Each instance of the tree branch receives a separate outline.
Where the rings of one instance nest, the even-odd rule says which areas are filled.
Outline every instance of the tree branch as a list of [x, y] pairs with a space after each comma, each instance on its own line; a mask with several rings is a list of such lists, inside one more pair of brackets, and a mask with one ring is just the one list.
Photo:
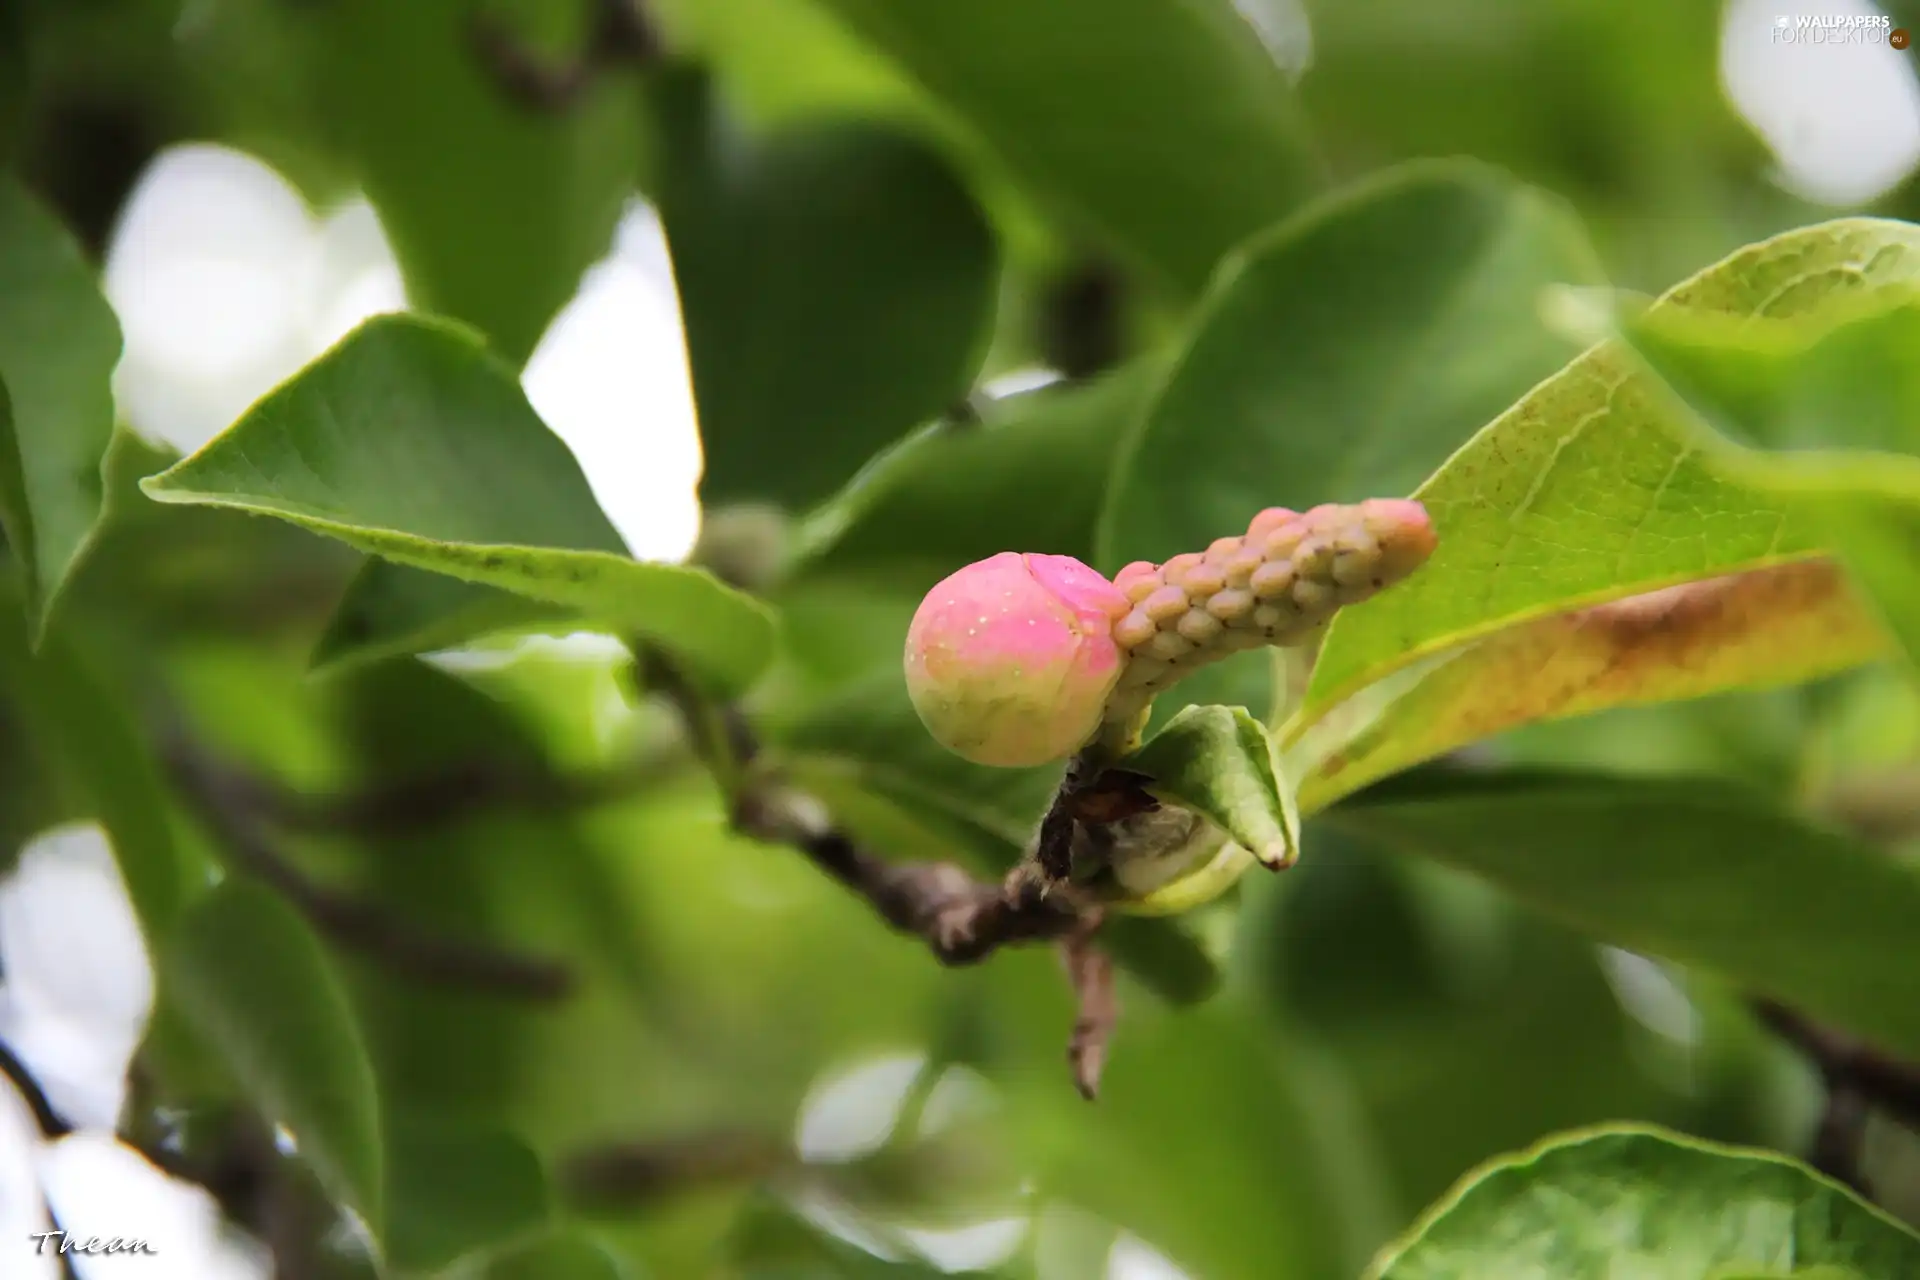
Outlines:
[[796, 1159], [785, 1143], [754, 1133], [723, 1131], [661, 1139], [615, 1143], [585, 1151], [567, 1160], [560, 1174], [569, 1199], [580, 1205], [601, 1209], [649, 1206], [681, 1193], [713, 1186], [757, 1180], [791, 1165]]
[[55, 1141], [73, 1132], [75, 1127], [59, 1113], [32, 1072], [5, 1041], [0, 1041], [0, 1074], [13, 1084], [26, 1104], [43, 1139]]
[[315, 834], [405, 835], [441, 827], [493, 809], [539, 814], [567, 813], [623, 799], [638, 792], [651, 775], [634, 764], [574, 773], [558, 773], [539, 765], [519, 765], [497, 760], [474, 760], [434, 772], [381, 784], [347, 795], [315, 795], [288, 788], [271, 779], [233, 771], [228, 783], [231, 803], [244, 806], [260, 820], [286, 830]]
[[392, 970], [429, 983], [476, 988], [541, 1002], [563, 998], [572, 986], [572, 973], [557, 961], [524, 956], [492, 946], [430, 934], [380, 904], [322, 884], [283, 857], [259, 825], [258, 814], [264, 787], [248, 774], [217, 761], [176, 728], [163, 735], [162, 756], [175, 783], [212, 834], [220, 841], [233, 865], [277, 890], [324, 937], [339, 947], [361, 953]]
[[660, 58], [664, 48], [659, 28], [641, 0], [593, 0], [595, 17], [585, 45], [573, 60], [555, 64], [526, 47], [499, 17], [476, 8], [469, 29], [470, 40], [483, 68], [518, 104], [540, 113], [557, 114], [570, 109], [599, 75], [618, 66], [646, 66]]
[[1816, 1134], [1810, 1160], [1824, 1172], [1867, 1193], [1859, 1168], [1860, 1147], [1869, 1108], [1878, 1107], [1911, 1127], [1920, 1128], [1920, 1064], [1895, 1058], [1857, 1038], [1818, 1023], [1776, 1001], [1761, 999], [1752, 1002], [1753, 1011], [1762, 1023], [1803, 1053], [1820, 1074], [1828, 1092], [1827, 1104]]
[[898, 862], [863, 849], [814, 798], [780, 784], [759, 768], [759, 744], [738, 708], [716, 704], [689, 683], [671, 662], [642, 643], [634, 644], [637, 677], [676, 706], [696, 752], [707, 763], [726, 798], [732, 824], [745, 835], [794, 848], [835, 881], [864, 900], [894, 930], [921, 939], [939, 962], [948, 966], [974, 965], [1006, 946], [1058, 940], [1082, 1006], [1069, 1049], [1077, 1087], [1092, 1098], [1117, 1013], [1110, 961], [1093, 944], [1101, 912], [1068, 884], [1075, 834], [1081, 827], [1116, 821], [1151, 804], [1132, 775], [1106, 771], [1088, 758], [1075, 759], [1039, 827], [1033, 853], [998, 884], [979, 881], [957, 864]]

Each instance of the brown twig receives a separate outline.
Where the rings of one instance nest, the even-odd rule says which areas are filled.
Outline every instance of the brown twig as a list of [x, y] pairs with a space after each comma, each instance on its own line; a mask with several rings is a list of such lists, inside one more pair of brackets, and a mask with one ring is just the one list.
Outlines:
[[1806, 1055], [1823, 1074], [1855, 1083], [1870, 1101], [1913, 1127], [1920, 1128], [1920, 1063], [1895, 1058], [1848, 1034], [1828, 1028], [1773, 1000], [1756, 1000], [1752, 1007], [1763, 1023]]
[[490, 945], [433, 935], [380, 904], [322, 884], [283, 857], [260, 826], [258, 806], [264, 787], [248, 774], [219, 762], [176, 729], [163, 734], [163, 757], [173, 781], [223, 847], [233, 865], [277, 890], [330, 942], [380, 962], [392, 970], [429, 983], [468, 987], [543, 1002], [564, 997], [573, 985], [570, 970], [556, 961], [519, 955]]
[[505, 809], [534, 814], [567, 813], [623, 799], [635, 793], [647, 779], [646, 771], [632, 765], [572, 773], [558, 773], [537, 765], [517, 766], [500, 760], [465, 761], [443, 770], [382, 784], [350, 794], [316, 795], [289, 788], [272, 779], [235, 772], [228, 782], [230, 800], [278, 828], [306, 833], [393, 836], [434, 829], [488, 811]]
[[1920, 1064], [1895, 1058], [1845, 1033], [1824, 1026], [1773, 1000], [1755, 1000], [1751, 1006], [1762, 1023], [1802, 1052], [1819, 1073], [1828, 1095], [1808, 1156], [1814, 1166], [1865, 1195], [1871, 1194], [1860, 1167], [1862, 1145], [1871, 1108], [1878, 1107], [1910, 1126], [1920, 1127]]
[[706, 699], [660, 654], [636, 643], [636, 674], [675, 706], [684, 720], [695, 751], [707, 762], [728, 801], [733, 825], [753, 838], [791, 846], [837, 882], [863, 899], [895, 930], [921, 939], [940, 963], [956, 967], [979, 962], [1005, 946], [1069, 939], [1065, 955], [1082, 1007], [1069, 1050], [1078, 1088], [1091, 1098], [1116, 1015], [1111, 965], [1092, 940], [1099, 924], [1099, 909], [1074, 892], [1068, 881], [1076, 832], [1139, 812], [1146, 799], [1135, 776], [1107, 771], [1088, 758], [1075, 759], [1038, 828], [1032, 859], [1019, 865], [999, 884], [981, 882], [956, 864], [898, 862], [865, 850], [810, 797], [783, 786], [757, 769], [759, 745], [738, 710]]
[[1827, 1098], [1808, 1153], [1808, 1162], [1817, 1170], [1848, 1186], [1864, 1197], [1871, 1198], [1872, 1191], [1860, 1165], [1870, 1109], [1867, 1098], [1854, 1082], [1843, 1079], [1826, 1079]]
[[1114, 968], [1111, 956], [1095, 944], [1093, 935], [1098, 922], [1096, 917], [1086, 928], [1067, 937], [1061, 944], [1061, 953], [1079, 1008], [1068, 1046], [1068, 1058], [1077, 1089], [1090, 1101], [1096, 1097], [1108, 1050], [1120, 1013], [1116, 992]]
[[468, 32], [481, 65], [512, 98], [529, 109], [545, 113], [559, 113], [571, 108], [599, 75], [618, 66], [645, 66], [657, 60], [664, 50], [658, 26], [640, 0], [593, 0], [595, 17], [584, 46], [573, 60], [553, 64], [526, 47], [499, 17], [476, 8]]
[[31, 1070], [4, 1041], [0, 1041], [0, 1075], [12, 1083], [27, 1106], [42, 1138], [52, 1142], [73, 1133], [75, 1126], [60, 1114]]
[[843, 886], [861, 896], [894, 929], [922, 938], [939, 962], [956, 967], [979, 962], [1001, 947], [1064, 937], [1081, 926], [1085, 913], [1065, 895], [1052, 892], [1044, 880], [1017, 870], [999, 885], [980, 882], [955, 863], [901, 863], [865, 851], [847, 834], [833, 827], [806, 797], [769, 787], [755, 787], [736, 808], [736, 823], [743, 832], [765, 841], [789, 844]]

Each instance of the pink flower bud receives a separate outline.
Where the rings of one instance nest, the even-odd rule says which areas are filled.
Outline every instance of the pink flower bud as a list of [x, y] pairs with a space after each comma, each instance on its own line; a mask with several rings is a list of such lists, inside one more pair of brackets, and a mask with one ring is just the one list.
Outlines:
[[1121, 676], [1122, 656], [1112, 636], [1112, 626], [1130, 607], [1125, 595], [1099, 573], [1071, 557], [1005, 552], [961, 569], [937, 584], [920, 604], [908, 631], [904, 659], [907, 690], [927, 730], [947, 748], [977, 763], [1006, 767], [1035, 766], [1065, 757], [1084, 745], [1098, 729], [1106, 700]]

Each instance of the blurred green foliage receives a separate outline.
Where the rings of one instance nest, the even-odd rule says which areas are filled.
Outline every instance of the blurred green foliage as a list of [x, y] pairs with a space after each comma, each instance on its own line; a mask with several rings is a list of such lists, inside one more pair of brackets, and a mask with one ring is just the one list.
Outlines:
[[[1920, 1203], [1912, 1096], [1868, 1096], [1882, 1142], [1830, 1144], [1840, 1058], [1920, 1074], [1920, 716], [1908, 665], [1920, 631], [1914, 197], [1913, 178], [1868, 209], [1822, 209], [1789, 192], [1720, 87], [1720, 5], [1225, 0], [0, 0], [0, 517], [11, 552], [0, 657], [0, 862], [50, 824], [90, 816], [107, 831], [161, 979], [139, 1107], [185, 1117], [187, 1155], [218, 1157], [235, 1116], [287, 1126], [298, 1147], [268, 1170], [327, 1220], [350, 1208], [372, 1249], [313, 1231], [310, 1274], [521, 1278], [1095, 1277], [1136, 1239], [1200, 1280], [1471, 1276], [1890, 1277], [1920, 1272], [1912, 1230], [1793, 1158], [1814, 1154], [1898, 1214]], [[863, 849], [997, 879], [1027, 850], [1062, 770], [987, 770], [942, 751], [912, 714], [898, 664], [913, 606], [946, 573], [1003, 549], [1076, 555], [1103, 570], [1204, 548], [1266, 507], [1414, 494], [1428, 505], [1440, 549], [1410, 581], [1342, 614], [1313, 654], [1243, 654], [1159, 701], [1156, 725], [1199, 703], [1144, 759], [1174, 795], [1301, 859], [1180, 917], [1109, 920], [1122, 1016], [1097, 1104], [1075, 1095], [1062, 1060], [1074, 998], [1045, 947], [945, 969], [789, 844], [752, 838], [744, 802], [796, 787]], [[108, 415], [116, 328], [94, 268], [133, 182], [163, 146], [216, 139], [270, 160], [320, 209], [359, 189], [377, 210], [419, 313], [365, 324], [185, 460]], [[516, 377], [637, 194], [659, 208], [676, 279], [706, 462], [701, 564], [636, 563]], [[955, 1261], [954, 1230], [1011, 1219], [999, 1256]], [[1820, 1033], [1785, 1044], [1755, 1008], [1786, 1004]], [[507, 646], [522, 633], [577, 629], [609, 642]], [[1038, 365], [1069, 377], [1014, 392], [994, 379]]]

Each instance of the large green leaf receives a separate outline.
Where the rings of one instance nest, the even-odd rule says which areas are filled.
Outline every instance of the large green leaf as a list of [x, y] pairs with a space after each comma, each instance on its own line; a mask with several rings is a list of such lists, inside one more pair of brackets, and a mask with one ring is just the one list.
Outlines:
[[1205, 302], [1169, 380], [1118, 462], [1099, 537], [1100, 564], [1110, 571], [1136, 558], [1158, 561], [1243, 529], [1259, 509], [1406, 494], [1484, 423], [1576, 352], [1540, 321], [1541, 298], [1550, 285], [1594, 283], [1600, 272], [1578, 224], [1562, 205], [1480, 165], [1454, 162], [1409, 165], [1317, 204], [1239, 250]]
[[716, 100], [706, 73], [671, 68], [657, 78], [655, 101], [663, 137], [657, 186], [684, 321], [705, 461], [701, 490], [707, 502], [759, 498], [801, 507], [829, 493], [878, 449], [963, 397], [984, 349], [996, 299], [995, 245], [982, 213], [946, 163], [924, 143], [874, 122], [835, 122], [790, 126], [767, 137], [742, 136]]
[[[1725, 478], [1701, 449], [1698, 434], [1667, 393], [1615, 343], [1585, 353], [1481, 431], [1417, 491], [1439, 530], [1439, 549], [1411, 580], [1338, 617], [1331, 628], [1290, 739], [1363, 686], [1442, 651], [1541, 617], [1682, 582], [1775, 563], [1819, 549], [1821, 532], [1782, 501]], [[1670, 291], [1658, 305], [1741, 317], [1802, 315], [1835, 295], [1899, 294], [1920, 274], [1920, 227], [1852, 218], [1793, 232], [1743, 250]]]
[[1629, 779], [1597, 774], [1521, 770], [1495, 775], [1408, 775], [1351, 798], [1319, 819], [1375, 837], [1386, 846], [1471, 872], [1574, 927], [1616, 945], [1698, 966], [1845, 1026], [1897, 1052], [1920, 1053], [1920, 966], [1901, 962], [1920, 938], [1920, 871], [1844, 835], [1808, 825], [1745, 788], [1706, 778]]
[[781, 120], [826, 114], [924, 118], [933, 110], [902, 70], [810, 0], [658, 0], [653, 6], [674, 45], [720, 70], [730, 95], [757, 119]]
[[249, 411], [239, 422], [200, 451], [141, 485], [156, 500], [232, 507], [286, 519], [402, 565], [505, 591], [655, 640], [720, 690], [739, 690], [755, 677], [771, 656], [774, 623], [762, 607], [699, 570], [633, 561], [595, 502], [575, 459], [536, 417], [511, 374], [461, 329], [413, 316], [390, 316], [372, 320]]
[[62, 808], [94, 817], [108, 832], [119, 870], [149, 947], [162, 946], [206, 869], [176, 838], [161, 776], [127, 704], [126, 693], [105, 681], [94, 663], [76, 647], [76, 638], [55, 633], [35, 652], [31, 650], [27, 624], [19, 609], [19, 591], [11, 582], [0, 593], [0, 680], [9, 713], [29, 736], [38, 760], [15, 767], [23, 781], [34, 776], [35, 764], [46, 769]]
[[390, 1109], [385, 1117], [387, 1229], [383, 1240], [385, 1256], [393, 1265], [410, 1271], [437, 1272], [471, 1252], [535, 1232], [549, 1220], [551, 1210], [545, 1174], [539, 1158], [520, 1140], [504, 1132], [469, 1127], [409, 1111]]
[[483, 1274], [485, 1280], [630, 1280], [631, 1272], [617, 1257], [581, 1230], [556, 1233], [502, 1253], [491, 1259]]
[[1123, 1225], [1192, 1274], [1227, 1280], [1294, 1280], [1354, 1274], [1388, 1228], [1372, 1138], [1341, 1077], [1327, 1070], [1323, 1049], [1305, 1033], [1275, 1044], [1250, 1010], [1225, 997], [1201, 1009], [1175, 1012], [1130, 1008], [1095, 1106], [1063, 1112], [1028, 1090], [1016, 1099], [1013, 1138], [1037, 1159], [1041, 1189]]
[[101, 466], [115, 423], [110, 378], [122, 350], [118, 324], [79, 249], [60, 224], [11, 177], [0, 178], [0, 432], [0, 521], [24, 577], [27, 606], [36, 638], [59, 591], [96, 524], [103, 501]]
[[1874, 610], [1830, 559], [1807, 559], [1674, 587], [1541, 619], [1504, 630], [1403, 671], [1349, 699], [1312, 727], [1286, 756], [1291, 770], [1300, 779], [1300, 805], [1310, 813], [1382, 777], [1511, 728], [1604, 710], [1808, 681], [1887, 656], [1893, 647]]
[[[462, 0], [424, 0], [397, 6], [377, 0], [350, 0], [315, 9], [325, 52], [320, 81], [329, 120], [352, 159], [400, 262], [413, 304], [472, 323], [516, 367], [530, 355], [552, 317], [575, 291], [583, 271], [607, 251], [622, 206], [631, 193], [640, 153], [641, 125], [637, 88], [630, 78], [603, 77], [564, 110], [544, 111], [513, 101], [477, 53], [471, 24], [479, 7]], [[485, 6], [486, 14], [539, 57], [562, 58], [553, 45], [578, 46], [585, 7], [519, 4]]]
[[[1620, 0], [1599, 6], [1582, 0], [1541, 0], [1518, 9], [1502, 0], [1452, 0], [1442, 7], [1397, 0], [1302, 0], [1312, 39], [1312, 64], [1300, 94], [1330, 152], [1378, 164], [1438, 155], [1472, 155], [1573, 200], [1590, 220], [1607, 260], [1642, 286], [1656, 286], [1746, 241], [1818, 215], [1777, 185], [1753, 180], [1772, 159], [1714, 72], [1722, 47], [1724, 10], [1708, 4], [1677, 9], [1663, 0]], [[1656, 21], [1664, 34], [1649, 46], [1643, 33]], [[1753, 37], [1769, 38], [1761, 22]]]
[[1920, 450], [1920, 381], [1911, 358], [1920, 337], [1920, 306], [1905, 300], [1875, 308], [1876, 300], [1841, 296], [1821, 310], [1796, 320], [1759, 320], [1736, 326], [1713, 316], [1650, 313], [1626, 325], [1626, 337], [1707, 427], [1700, 444], [1727, 472], [1777, 498], [1813, 522], [1871, 596], [1909, 657], [1920, 661]]
[[379, 1234], [386, 1223], [380, 1112], [373, 1073], [350, 1004], [309, 925], [275, 893], [246, 879], [229, 879], [200, 900], [182, 921], [163, 958], [162, 976], [199, 1032], [218, 1050], [270, 1121], [285, 1126], [332, 1196], [353, 1207]]
[[1559, 1134], [1528, 1151], [1476, 1170], [1368, 1270], [1368, 1280], [1446, 1280], [1465, 1275], [1524, 1275], [1545, 1280], [1600, 1280], [1626, 1272], [1652, 1280], [1696, 1280], [1708, 1276], [1898, 1276], [1920, 1269], [1920, 1237], [1830, 1179], [1778, 1154], [1706, 1143], [1653, 1129], [1618, 1127]]
[[1244, 237], [1290, 211], [1319, 180], [1285, 74], [1231, 5], [1215, 0], [1065, 0], [1043, 5], [1021, 0], [982, 0], [963, 6], [872, 0], [825, 0], [825, 7], [890, 56], [964, 121], [1029, 188], [1049, 198], [1177, 289], [1197, 291], [1222, 255]]
[[1232, 963], [1249, 991], [1257, 994], [1283, 1046], [1308, 1037], [1325, 1044], [1373, 1128], [1390, 1176], [1395, 1225], [1406, 1222], [1475, 1164], [1559, 1129], [1623, 1118], [1664, 1123], [1698, 1123], [1712, 1096], [1712, 1045], [1696, 1039], [1685, 1047], [1685, 1076], [1664, 1072], [1667, 1044], [1626, 1012], [1591, 941], [1500, 897], [1497, 890], [1427, 862], [1396, 857], [1348, 830], [1316, 820], [1304, 832], [1307, 857], [1281, 877], [1248, 877]]

